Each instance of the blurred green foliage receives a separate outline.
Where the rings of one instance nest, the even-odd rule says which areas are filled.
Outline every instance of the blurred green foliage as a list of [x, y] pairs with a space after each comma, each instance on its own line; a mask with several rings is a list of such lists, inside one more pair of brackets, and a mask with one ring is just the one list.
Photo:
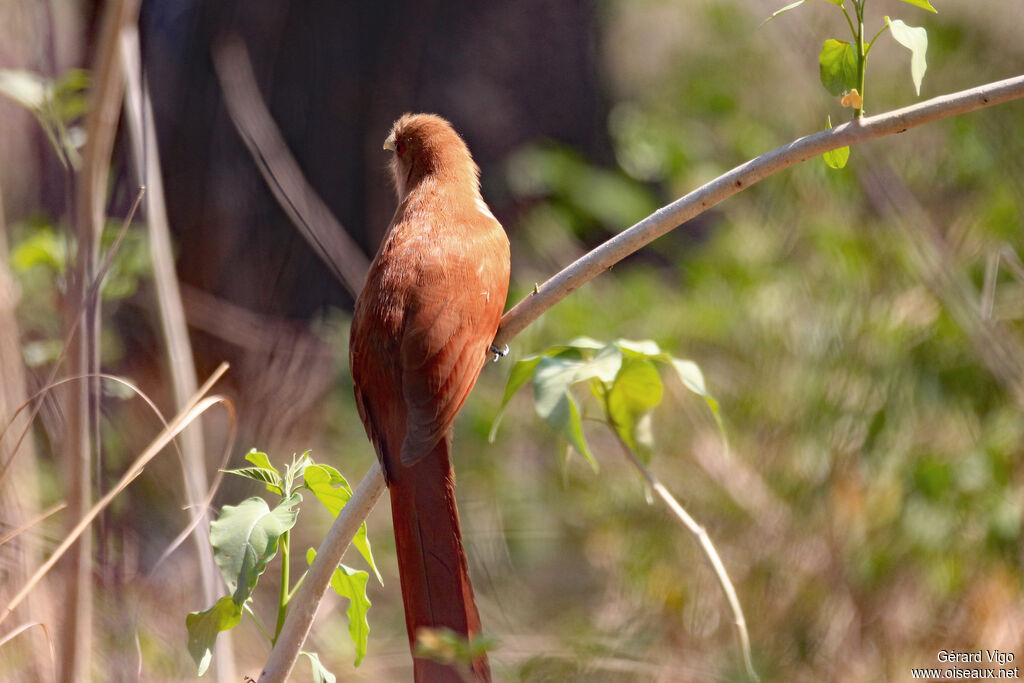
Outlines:
[[[66, 333], [61, 327], [61, 307], [68, 290], [67, 254], [76, 250], [74, 239], [62, 226], [56, 226], [42, 218], [10, 226], [9, 263], [20, 289], [18, 313], [23, 341], [23, 355], [27, 366], [36, 367], [53, 362], [61, 350]], [[106, 316], [111, 316], [147, 282], [151, 273], [149, 248], [146, 233], [139, 229], [130, 229], [122, 240], [105, 276], [101, 293]], [[103, 364], [115, 364], [123, 357], [123, 346], [115, 330], [105, 328], [102, 346]], [[122, 227], [120, 223], [110, 221], [105, 225], [100, 245], [102, 255], [111, 247]]]
[[[810, 163], [756, 185], [572, 295], [515, 340], [513, 353], [522, 358], [577, 336], [653, 338], [664, 350], [697, 360], [721, 406], [732, 447], [727, 457], [712, 420], [680, 396], [655, 408], [653, 468], [710, 532], [723, 555], [748, 617], [758, 669], [768, 680], [902, 680], [913, 666], [931, 666], [941, 647], [1024, 649], [1022, 522], [1024, 503], [1021, 338], [1024, 286], [1005, 266], [996, 273], [992, 319], [981, 314], [983, 281], [991, 254], [1024, 247], [1021, 105], [1016, 102], [861, 147], [847, 169], [836, 173]], [[541, 635], [534, 657], [508, 659], [509, 671], [526, 680], [742, 680], [725, 604], [696, 547], [657, 507], [647, 507], [637, 479], [617, 463], [614, 444], [584, 426], [602, 473], [579, 467], [559, 472], [555, 440], [532, 415], [529, 400], [512, 400], [496, 445], [462, 477], [461, 495], [486, 508], [480, 478], [490, 479], [507, 559], [489, 561], [489, 528], [482, 521], [476, 554], [490, 629]], [[562, 259], [645, 216], [641, 194], [663, 204], [733, 165], [820, 127], [820, 87], [812, 59], [826, 15], [810, 13], [807, 25], [756, 27], [757, 3], [650, 2], [609, 4], [606, 41], [617, 93], [609, 122], [619, 168], [593, 171], [570, 149], [528, 147], [510, 159], [507, 172], [525, 207], [518, 230], [525, 243], [539, 250], [558, 233], [574, 236], [562, 248]], [[927, 18], [932, 94], [1003, 77], [998, 48], [989, 43], [982, 59], [942, 72], [951, 52], [968, 43], [980, 45], [1012, 9], [943, 3]], [[906, 54], [878, 46], [872, 62], [872, 113], [907, 104]], [[475, 424], [500, 395], [493, 384], [480, 388], [463, 423]], [[628, 51], [650, 51], [663, 58], [631, 66]], [[520, 262], [519, 287], [545, 278]], [[989, 358], [992, 335], [1010, 352], [1002, 361]], [[457, 441], [456, 452], [475, 452], [480, 434]], [[897, 200], [879, 191], [878, 178], [904, 191]], [[500, 569], [517, 589], [505, 594]], [[592, 207], [616, 203], [622, 215]], [[615, 188], [593, 179], [616, 178]]]
[[84, 131], [76, 124], [85, 114], [89, 106], [86, 94], [90, 79], [89, 71], [81, 69], [70, 69], [55, 80], [34, 72], [15, 69], [0, 69], [0, 94], [9, 98], [33, 113], [65, 169], [76, 169], [80, 163], [78, 149], [84, 141]]

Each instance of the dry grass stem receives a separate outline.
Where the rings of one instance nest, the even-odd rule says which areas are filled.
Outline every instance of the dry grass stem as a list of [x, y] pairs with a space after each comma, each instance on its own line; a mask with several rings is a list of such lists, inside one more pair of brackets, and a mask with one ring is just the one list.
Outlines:
[[[9, 603], [0, 614], [1, 624], [84, 532], [99, 513], [130, 483], [141, 473], [146, 465], [179, 433], [212, 406], [222, 403], [232, 411], [230, 402], [219, 396], [205, 397], [214, 383], [227, 371], [227, 364], [222, 364], [210, 377], [191, 399], [182, 411], [170, 422], [132, 463], [115, 486], [89, 509], [71, 530], [62, 542]], [[235, 421], [231, 420], [233, 438]]]

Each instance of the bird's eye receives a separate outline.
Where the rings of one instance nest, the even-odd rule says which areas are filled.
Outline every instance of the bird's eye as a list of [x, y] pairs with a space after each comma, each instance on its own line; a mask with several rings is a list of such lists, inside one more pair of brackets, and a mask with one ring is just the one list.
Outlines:
[[405, 142], [399, 139], [395, 141], [395, 151], [396, 155], [400, 156], [404, 154], [406, 147]]

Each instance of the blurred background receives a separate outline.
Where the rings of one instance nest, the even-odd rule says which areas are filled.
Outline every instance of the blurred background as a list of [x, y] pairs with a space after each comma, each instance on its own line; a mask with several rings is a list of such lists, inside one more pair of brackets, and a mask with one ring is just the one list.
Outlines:
[[[564, 300], [514, 340], [510, 359], [487, 368], [456, 424], [455, 461], [464, 534], [485, 629], [498, 639], [491, 656], [497, 680], [678, 681], [745, 680], [730, 613], [697, 543], [646, 497], [640, 480], [596, 421], [587, 429], [601, 472], [565, 450], [535, 415], [529, 391], [513, 399], [493, 445], [486, 440], [513, 361], [575, 337], [647, 339], [700, 365], [725, 422], [728, 452], [705, 405], [673, 382], [653, 417], [656, 448], [650, 466], [710, 533], [733, 580], [745, 611], [757, 670], [768, 681], [907, 680], [912, 667], [938, 666], [938, 650], [998, 649], [1024, 659], [1024, 466], [1024, 266], [1024, 104], [1016, 101], [855, 147], [847, 168], [835, 172], [816, 159], [765, 180], [668, 235]], [[240, 429], [229, 467], [255, 446], [280, 465], [307, 449], [357, 483], [374, 458], [354, 408], [346, 353], [351, 296], [304, 241], [271, 193], [226, 110], [211, 51], [230, 35], [243, 39], [260, 93], [306, 180], [365, 253], [372, 256], [395, 207], [381, 144], [393, 120], [406, 111], [439, 112], [462, 133], [482, 170], [483, 193], [514, 244], [510, 305], [575, 258], [670, 201], [750, 158], [851, 116], [819, 83], [817, 59], [824, 38], [848, 39], [847, 24], [833, 3], [809, 3], [762, 25], [783, 0], [560, 0], [342, 3], [269, 0], [142, 0], [137, 23], [155, 141], [142, 155], [159, 154], [175, 268], [200, 381], [224, 359], [233, 365], [218, 389], [234, 401]], [[191, 543], [157, 561], [188, 522], [180, 464], [168, 450], [122, 495], [94, 527], [92, 636], [94, 680], [191, 680], [196, 672], [186, 649], [185, 613], [210, 606], [197, 591], [198, 563]], [[0, 366], [3, 421], [46, 382], [66, 335], [76, 177], [32, 112], [8, 96], [0, 99]], [[928, 64], [921, 99], [1016, 75], [1024, 70], [1021, 4], [936, 0], [937, 15], [896, 0], [868, 2], [868, 35], [890, 14], [929, 31]], [[27, 70], [56, 82], [72, 149], [83, 134], [88, 73], [103, 45], [103, 3], [0, 0], [0, 69]], [[150, 257], [146, 215], [139, 217], [119, 250], [103, 293], [100, 367], [137, 383], [168, 416], [176, 413]], [[355, 669], [343, 601], [327, 598], [308, 645], [341, 680], [408, 680], [411, 675], [387, 504], [381, 503], [368, 521], [385, 586], [370, 582], [370, 645], [364, 662]], [[0, 538], [69, 494], [62, 448], [69, 424], [62, 395], [49, 395], [0, 487]], [[144, 403], [104, 386], [99, 425], [103, 447], [90, 472], [95, 491], [106, 491], [161, 426]], [[0, 597], [9, 598], [75, 521], [63, 511], [0, 545]], [[908, 52], [884, 34], [871, 52], [865, 106], [869, 115], [914, 103]], [[106, 191], [110, 240], [129, 211], [139, 183], [127, 123], [118, 128]], [[1, 648], [0, 679], [50, 677], [44, 639], [37, 631]], [[68, 576], [58, 570], [40, 587], [20, 621], [44, 621], [60, 650], [58, 616]], [[232, 631], [237, 675], [257, 676], [270, 648], [250, 620]], [[327, 513], [309, 504], [297, 524], [295, 574], [330, 523]], [[206, 419], [207, 475], [213, 477], [227, 429], [223, 413]], [[214, 498], [214, 508], [260, 493], [258, 487], [227, 480]], [[262, 578], [254, 610], [271, 622], [276, 574]], [[0, 452], [10, 458], [16, 436], [6, 434]]]

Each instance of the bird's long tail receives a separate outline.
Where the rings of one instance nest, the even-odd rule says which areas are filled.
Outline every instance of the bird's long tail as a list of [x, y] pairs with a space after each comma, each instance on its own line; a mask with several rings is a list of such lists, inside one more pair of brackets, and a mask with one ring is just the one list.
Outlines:
[[417, 634], [420, 629], [449, 629], [468, 639], [480, 633], [480, 622], [468, 571], [467, 559], [462, 544], [459, 518], [454, 495], [454, 476], [449, 457], [449, 441], [443, 437], [433, 451], [410, 466], [389, 467], [388, 478], [401, 586], [410, 643], [414, 656], [414, 675], [417, 682], [435, 682], [490, 681], [490, 669], [486, 655], [449, 666], [430, 659], [415, 656]]

